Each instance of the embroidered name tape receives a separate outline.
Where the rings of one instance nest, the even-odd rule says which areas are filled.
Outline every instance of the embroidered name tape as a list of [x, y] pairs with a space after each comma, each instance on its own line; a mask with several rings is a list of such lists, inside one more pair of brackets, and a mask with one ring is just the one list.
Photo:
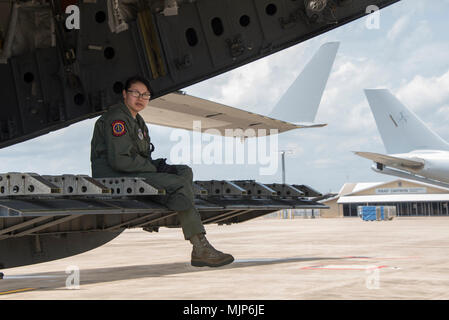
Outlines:
[[125, 122], [120, 120], [117, 120], [112, 123], [112, 127], [113, 135], [116, 136], [121, 136], [125, 134], [126, 132]]

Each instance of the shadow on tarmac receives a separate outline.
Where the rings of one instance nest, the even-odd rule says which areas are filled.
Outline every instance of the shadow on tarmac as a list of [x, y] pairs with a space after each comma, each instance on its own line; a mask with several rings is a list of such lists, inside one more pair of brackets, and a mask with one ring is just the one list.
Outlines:
[[[327, 260], [343, 260], [351, 257], [310, 257], [306, 258], [296, 257], [291, 258], [265, 258], [255, 259], [235, 260], [232, 264], [216, 268], [204, 267], [194, 267], [190, 265], [190, 262], [158, 264], [140, 265], [87, 269], [80, 269], [80, 286], [91, 284], [95, 284], [115, 281], [167, 276], [185, 273], [190, 273], [232, 269], [291, 263], [305, 262]], [[64, 272], [54, 272], [8, 276], [7, 271], [3, 280], [0, 280], [0, 293], [15, 290], [18, 288], [34, 288], [42, 291], [66, 288], [66, 281], [69, 275]]]

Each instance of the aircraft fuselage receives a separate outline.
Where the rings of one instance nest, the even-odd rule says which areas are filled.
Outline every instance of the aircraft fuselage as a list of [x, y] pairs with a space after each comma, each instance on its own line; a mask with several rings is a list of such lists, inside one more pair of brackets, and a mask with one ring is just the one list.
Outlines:
[[[448, 183], [449, 183], [449, 151], [441, 150], [415, 150], [408, 153], [392, 154], [388, 154], [392, 157], [415, 161], [423, 162], [425, 164], [420, 168], [392, 167], [390, 168], [402, 170], [407, 172], [427, 178]], [[374, 170], [378, 172], [383, 170]]]

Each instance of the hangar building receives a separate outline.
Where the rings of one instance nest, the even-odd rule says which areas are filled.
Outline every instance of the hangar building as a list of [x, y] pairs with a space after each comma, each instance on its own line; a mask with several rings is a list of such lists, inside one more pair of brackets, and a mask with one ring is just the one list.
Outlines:
[[357, 217], [357, 206], [375, 206], [379, 205], [396, 206], [397, 216], [449, 216], [448, 204], [449, 202], [449, 188], [442, 187], [415, 181], [402, 179], [398, 179], [390, 182], [362, 183], [346, 183], [335, 197], [323, 201], [321, 202], [331, 208], [327, 210], [321, 210], [320, 214], [322, 218], [331, 217]]

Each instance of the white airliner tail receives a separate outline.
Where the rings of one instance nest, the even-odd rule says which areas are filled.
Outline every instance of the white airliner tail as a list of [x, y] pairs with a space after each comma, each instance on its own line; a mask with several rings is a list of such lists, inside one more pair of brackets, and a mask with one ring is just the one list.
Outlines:
[[427, 126], [422, 120], [417, 117], [415, 113], [402, 104], [388, 89], [366, 89], [365, 93], [376, 122], [377, 127], [380, 134], [386, 150], [388, 154], [406, 153], [415, 150], [449, 150], [449, 144]]
[[201, 131], [222, 135], [226, 135], [227, 128], [238, 132], [245, 131], [255, 132], [253, 136], [269, 135], [273, 131], [279, 133], [301, 128], [313, 128], [327, 126], [322, 123], [313, 123], [339, 46], [338, 42], [324, 44], [314, 56], [274, 108], [270, 117], [242, 110], [211, 101], [188, 95], [181, 92], [171, 93], [159, 98], [150, 100], [148, 105], [140, 114], [147, 123], [189, 130], [198, 130], [193, 125], [199, 120], [201, 124]]
[[[302, 124], [306, 127], [308, 123], [313, 123], [326, 85], [339, 47], [339, 42], [330, 42], [322, 45], [318, 51], [286, 92], [281, 98], [272, 111], [269, 116], [273, 118], [298, 124]], [[308, 127], [314, 127], [309, 124]]]

